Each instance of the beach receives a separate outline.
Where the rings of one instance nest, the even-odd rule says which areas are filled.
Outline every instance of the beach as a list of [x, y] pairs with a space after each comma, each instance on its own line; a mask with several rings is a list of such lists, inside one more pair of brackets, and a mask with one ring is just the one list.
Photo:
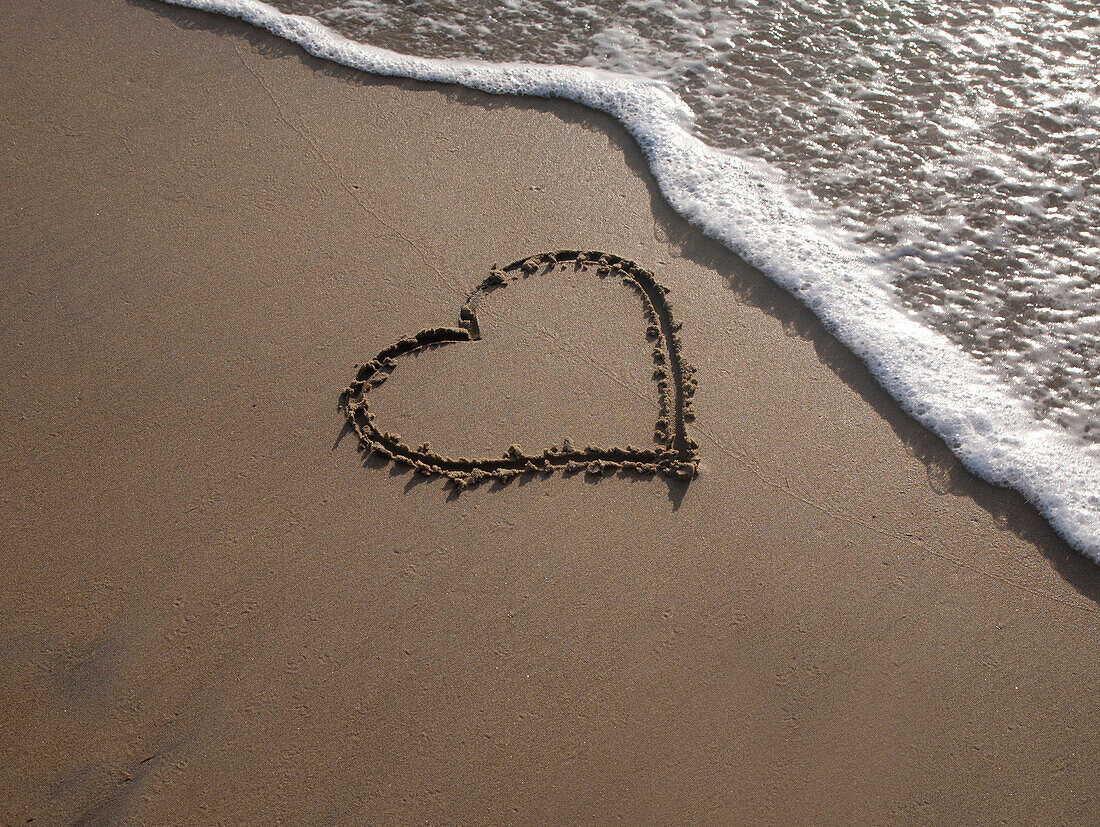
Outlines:
[[[634, 141], [610, 118], [567, 102], [493, 96], [454, 87], [372, 77], [323, 62], [241, 23], [143, 0], [40, 4], [17, 0], [0, 10], [8, 117], [0, 123], [8, 220], [2, 226], [0, 454], [3, 573], [0, 583], [0, 817], [5, 823], [810, 822], [1087, 822], [1098, 808], [1100, 569], [1064, 544], [1022, 496], [974, 479], [939, 440], [907, 416], [807, 309], [666, 206]], [[665, 285], [698, 386], [689, 431], [699, 446], [699, 475], [685, 483], [662, 475], [533, 473], [464, 490], [359, 452], [339, 402], [360, 364], [417, 331], [458, 324], [463, 303], [494, 267], [557, 249], [604, 251], [638, 263]], [[561, 440], [623, 446], [649, 439], [658, 402], [643, 317], [628, 293], [569, 269], [537, 284], [510, 286], [479, 312], [482, 341], [429, 351], [392, 374], [375, 409], [412, 442], [484, 457]]]

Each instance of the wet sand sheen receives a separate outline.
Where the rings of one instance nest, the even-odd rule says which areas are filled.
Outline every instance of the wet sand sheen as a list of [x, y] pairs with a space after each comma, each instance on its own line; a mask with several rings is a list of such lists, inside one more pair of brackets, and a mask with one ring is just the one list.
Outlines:
[[[610, 120], [570, 105], [492, 98], [457, 89], [365, 78], [306, 58], [284, 44], [223, 20], [148, 4], [103, 0], [91, 14], [83, 4], [10, 2], [0, 13], [9, 61], [2, 83], [12, 116], [0, 123], [10, 219], [3, 227], [0, 452], [3, 576], [0, 587], [0, 784], [3, 821], [460, 821], [997, 820], [1086, 820], [1096, 809], [1098, 576], [1015, 495], [973, 481], [937, 441], [910, 422], [798, 304], [683, 223], [660, 200], [637, 151]], [[361, 464], [337, 403], [353, 365], [413, 331], [448, 325], [489, 264], [557, 248], [613, 251], [654, 271], [669, 289], [699, 386], [691, 432], [700, 445], [700, 475], [685, 485], [660, 478], [553, 476], [480, 487], [451, 500], [445, 482]], [[539, 382], [538, 365], [515, 364], [515, 382]]]

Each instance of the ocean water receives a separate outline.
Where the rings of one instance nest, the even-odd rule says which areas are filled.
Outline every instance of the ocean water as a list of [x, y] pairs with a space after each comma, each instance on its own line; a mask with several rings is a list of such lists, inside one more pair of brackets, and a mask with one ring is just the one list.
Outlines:
[[326, 58], [370, 72], [462, 84], [491, 92], [570, 98], [615, 116], [637, 140], [671, 206], [798, 296], [862, 359], [907, 411], [939, 434], [972, 471], [993, 482], [1017, 487], [1078, 548], [1100, 562], [1100, 12], [1089, 2], [882, 0], [621, 0], [276, 0], [167, 0], [244, 19]]

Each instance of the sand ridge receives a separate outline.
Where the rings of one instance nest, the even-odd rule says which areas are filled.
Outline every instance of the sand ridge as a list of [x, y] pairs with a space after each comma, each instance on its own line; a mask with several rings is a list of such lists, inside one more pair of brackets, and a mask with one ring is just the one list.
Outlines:
[[[681, 324], [674, 319], [666, 287], [657, 282], [653, 273], [632, 261], [600, 251], [558, 250], [522, 258], [502, 268], [494, 264], [488, 276], [469, 294], [460, 311], [458, 327], [429, 328], [390, 344], [371, 360], [358, 366], [356, 376], [340, 396], [350, 426], [358, 436], [360, 449], [411, 467], [421, 474], [445, 476], [459, 489], [492, 479], [507, 480], [524, 473], [581, 472], [597, 475], [618, 470], [639, 474], [660, 473], [687, 480], [698, 474], [698, 443], [689, 436], [686, 426], [694, 420], [695, 368], [682, 357], [680, 336]], [[366, 399], [370, 390], [381, 385], [395, 372], [399, 358], [429, 349], [481, 339], [476, 313], [479, 302], [494, 291], [536, 275], [545, 276], [570, 266], [601, 278], [616, 278], [639, 295], [647, 325], [645, 334], [653, 343], [654, 379], [658, 388], [659, 414], [654, 427], [655, 448], [640, 448], [632, 445], [575, 447], [570, 439], [532, 455], [514, 444], [500, 457], [448, 457], [433, 451], [429, 442], [415, 447], [398, 434], [387, 431], [378, 425]]]

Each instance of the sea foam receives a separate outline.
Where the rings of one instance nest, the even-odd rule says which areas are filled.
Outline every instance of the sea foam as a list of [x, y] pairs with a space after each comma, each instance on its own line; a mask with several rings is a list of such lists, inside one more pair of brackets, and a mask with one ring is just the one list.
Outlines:
[[313, 56], [374, 74], [462, 85], [489, 93], [564, 98], [609, 114], [623, 125], [643, 149], [662, 193], [675, 210], [794, 294], [818, 315], [834, 335], [861, 358], [886, 389], [910, 415], [938, 434], [971, 471], [992, 483], [1014, 487], [1033, 503], [1069, 543], [1100, 563], [1100, 445], [1080, 440], [1051, 422], [1039, 418], [1016, 387], [905, 309], [889, 286], [889, 275], [836, 228], [828, 227], [782, 174], [763, 162], [709, 146], [691, 133], [692, 113], [685, 103], [664, 83], [593, 69], [569, 66], [424, 58], [401, 54], [345, 38], [312, 18], [288, 14], [255, 0], [163, 0], [167, 3], [234, 17], [294, 43]]

